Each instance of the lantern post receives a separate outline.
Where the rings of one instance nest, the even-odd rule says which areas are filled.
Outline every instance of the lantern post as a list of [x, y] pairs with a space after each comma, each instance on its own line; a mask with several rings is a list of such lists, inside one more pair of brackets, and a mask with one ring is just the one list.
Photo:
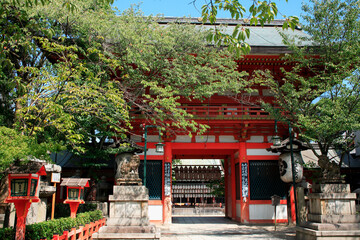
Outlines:
[[15, 240], [25, 240], [26, 219], [30, 206], [32, 202], [39, 202], [38, 191], [40, 176], [46, 175], [45, 167], [41, 164], [37, 163], [29, 163], [31, 164], [20, 166], [15, 166], [11, 168], [8, 174], [8, 178], [9, 182], [8, 190], [9, 194], [5, 201], [7, 203], [14, 203], [16, 210], [17, 219], [16, 226], [16, 231]]
[[71, 213], [70, 217], [75, 219], [79, 205], [85, 203], [84, 198], [84, 189], [85, 187], [89, 187], [89, 182], [90, 178], [63, 178], [61, 183], [60, 186], [66, 186], [67, 194], [67, 198], [64, 202], [65, 204], [69, 204], [70, 209]]
[[294, 198], [295, 206], [295, 214], [296, 226], [299, 223], [297, 213], [298, 213], [297, 208], [297, 204], [296, 187], [296, 178], [295, 163], [294, 158], [293, 141], [292, 128], [290, 122], [289, 125], [289, 141], [290, 147], [291, 159], [292, 173], [292, 177], [293, 183], [292, 181], [293, 189]]
[[[146, 176], [147, 158], [147, 132], [148, 128], [158, 128], [158, 126], [154, 125], [146, 125], [144, 124], [143, 126], [145, 131], [144, 136], [144, 169], [143, 173], [144, 179], [144, 185], [146, 188]], [[166, 144], [161, 143], [161, 139], [160, 130], [159, 131], [159, 143], [156, 144], [156, 152], [161, 153], [165, 152], [164, 151], [164, 145]]]
[[[301, 160], [301, 156], [300, 151], [310, 149], [304, 145], [300, 140], [294, 139], [292, 126], [289, 122], [288, 124], [289, 138], [282, 141], [277, 138], [273, 138], [273, 145], [266, 150], [276, 153], [281, 153], [279, 157], [279, 163], [280, 177], [282, 181], [292, 183], [293, 198], [294, 204], [294, 215], [296, 223], [298, 225], [297, 208], [296, 183], [301, 181], [303, 173], [302, 166], [299, 171], [299, 161]], [[277, 137], [277, 122], [277, 121], [275, 121], [275, 133]], [[291, 166], [290, 171], [285, 171], [286, 166]], [[298, 160], [295, 163], [295, 157]]]

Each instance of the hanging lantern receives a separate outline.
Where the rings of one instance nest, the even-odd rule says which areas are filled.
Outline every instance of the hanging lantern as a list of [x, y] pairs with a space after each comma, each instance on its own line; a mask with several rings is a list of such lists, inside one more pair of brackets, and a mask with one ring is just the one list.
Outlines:
[[276, 135], [271, 138], [271, 142], [272, 142], [274, 146], [280, 146], [281, 144], [281, 140], [280, 136]]
[[165, 144], [164, 144], [160, 142], [154, 145], [156, 145], [156, 152], [159, 153], [164, 153], [164, 148]]
[[[284, 152], [286, 153], [282, 153], [279, 157], [279, 166], [280, 176], [281, 180], [288, 183], [293, 181], [293, 173], [291, 165], [291, 153], [289, 152]], [[303, 178], [303, 167], [301, 163], [302, 162], [302, 158], [299, 152], [295, 152], [293, 153], [294, 161], [295, 182], [301, 182], [302, 178]]]

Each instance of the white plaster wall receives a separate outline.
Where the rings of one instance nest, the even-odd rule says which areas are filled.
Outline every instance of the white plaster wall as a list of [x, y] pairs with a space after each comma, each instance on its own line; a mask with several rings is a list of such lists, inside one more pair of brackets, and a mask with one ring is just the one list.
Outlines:
[[[275, 219], [274, 212], [274, 208], [275, 207], [270, 204], [250, 204], [249, 207], [249, 219], [252, 220], [268, 220]], [[277, 219], [287, 219], [287, 205], [283, 204], [279, 204], [276, 208]]]
[[263, 89], [262, 92], [263, 96], [274, 96], [274, 92], [269, 89]]
[[9, 227], [15, 227], [16, 211], [14, 203], [10, 203], [10, 210], [9, 223]]
[[174, 141], [174, 142], [178, 142], [191, 143], [191, 137], [190, 139], [189, 135], [177, 135], [175, 140]]
[[147, 135], [147, 142], [154, 142], [158, 143], [159, 141], [159, 135]]
[[279, 153], [275, 153], [269, 152], [265, 149], [247, 149], [247, 155], [253, 156], [256, 155], [264, 155], [262, 156], [266, 155], [275, 156], [279, 155]]
[[252, 143], [263, 143], [264, 141], [264, 137], [262, 136], [251, 136], [249, 140], [245, 141], [247, 142]]
[[239, 218], [241, 218], [241, 205], [242, 204], [238, 203], [236, 205], [236, 216]]
[[270, 144], [272, 141], [273, 136], [267, 136], [267, 140]]
[[195, 136], [195, 139], [197, 143], [201, 143], [208, 142], [214, 143], [215, 141], [215, 136], [211, 135], [207, 136], [209, 135], [206, 135], [202, 136]]
[[255, 92], [247, 93], [243, 93], [244, 96], [258, 96], [259, 94], [259, 92], [257, 91]]
[[149, 220], [158, 220], [162, 221], [163, 213], [163, 205], [149, 205], [148, 208]]
[[45, 221], [46, 219], [46, 205], [47, 201], [46, 199], [42, 199], [42, 201], [34, 203], [31, 204], [29, 210], [28, 214], [26, 218], [26, 224], [32, 224]]
[[[149, 148], [151, 149], [147, 149], [147, 156], [150, 155], [164, 155], [164, 153], [160, 153], [156, 152], [156, 149], [154, 148]], [[137, 155], [144, 155], [144, 153], [140, 153]]]
[[220, 135], [219, 138], [219, 142], [222, 143], [232, 143], [237, 142], [239, 141], [235, 139], [234, 136], [226, 136]]
[[[355, 136], [356, 136], [355, 141], [355, 143], [359, 143], [360, 141], [360, 131], [356, 131]], [[358, 145], [355, 149], [356, 156], [359, 156], [360, 154], [360, 146], [359, 144], [355, 144]]]
[[[224, 108], [224, 110], [231, 111], [236, 111], [239, 109], [237, 108]], [[237, 112], [233, 113], [235, 112], [227, 112], [224, 114], [229, 115], [234, 115], [232, 114], [237, 115], [239, 114]]]
[[142, 140], [142, 136], [134, 135], [133, 134], [130, 138], [130, 140], [134, 141], [135, 142], [141, 142]]

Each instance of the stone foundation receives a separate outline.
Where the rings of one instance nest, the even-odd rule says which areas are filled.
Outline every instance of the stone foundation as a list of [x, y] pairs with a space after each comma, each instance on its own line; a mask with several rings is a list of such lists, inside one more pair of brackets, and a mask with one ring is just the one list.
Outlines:
[[149, 225], [148, 208], [148, 189], [143, 186], [114, 186], [114, 194], [109, 196], [110, 207], [109, 218], [107, 222], [107, 226], [145, 226]]
[[360, 217], [356, 213], [355, 203], [356, 195], [355, 193], [350, 193], [350, 186], [347, 184], [313, 184], [313, 193], [309, 194], [309, 198], [310, 204], [308, 216], [308, 221], [304, 223], [299, 227], [297, 227], [296, 234], [296, 239], [300, 240], [341, 239], [360, 239]]
[[113, 191], [113, 195], [108, 196], [110, 205], [109, 216], [107, 220], [107, 226], [102, 227], [99, 232], [93, 235], [93, 239], [160, 239], [160, 233], [155, 226], [149, 224], [148, 209], [148, 189], [144, 186], [121, 186], [115, 185]]

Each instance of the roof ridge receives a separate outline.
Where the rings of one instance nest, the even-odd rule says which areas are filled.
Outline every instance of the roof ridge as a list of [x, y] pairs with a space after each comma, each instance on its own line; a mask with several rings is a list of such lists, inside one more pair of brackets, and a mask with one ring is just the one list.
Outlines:
[[[230, 18], [217, 18], [216, 22], [214, 24], [210, 24], [210, 22], [203, 23], [201, 17], [197, 18], [193, 17], [177, 17], [165, 16], [167, 17], [162, 17], [157, 20], [157, 22], [162, 23], [179, 22], [183, 23], [188, 22], [193, 24], [197, 24], [202, 25], [200, 24], [209, 25], [222, 25], [220, 24], [234, 25], [243, 24], [241, 25], [251, 26], [248, 19], [238, 19], [238, 20]], [[282, 26], [283, 24], [286, 20], [284, 19], [276, 19], [269, 22], [264, 23], [264, 26]], [[260, 24], [256, 24], [259, 25], [260, 27]]]

